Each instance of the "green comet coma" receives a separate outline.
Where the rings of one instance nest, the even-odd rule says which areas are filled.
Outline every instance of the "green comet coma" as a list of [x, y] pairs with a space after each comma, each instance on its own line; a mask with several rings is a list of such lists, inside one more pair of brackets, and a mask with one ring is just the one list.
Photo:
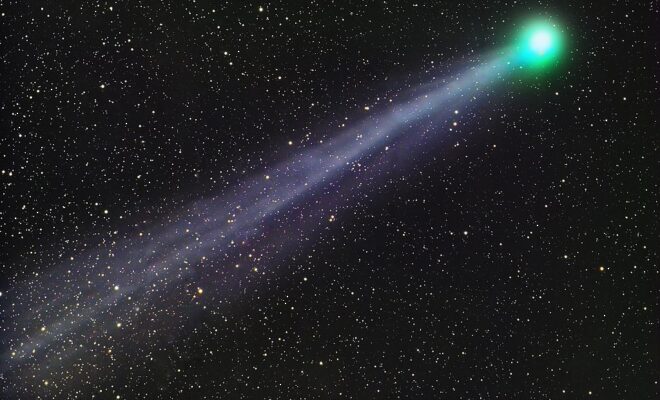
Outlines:
[[563, 48], [563, 36], [561, 31], [556, 24], [549, 22], [535, 22], [526, 26], [520, 34], [516, 46], [516, 52], [521, 65], [536, 68], [544, 68], [555, 64], [560, 58]]

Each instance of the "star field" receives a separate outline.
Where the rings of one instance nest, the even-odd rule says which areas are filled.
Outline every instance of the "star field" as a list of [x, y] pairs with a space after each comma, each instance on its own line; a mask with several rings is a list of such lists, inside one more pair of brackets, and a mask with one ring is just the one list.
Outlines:
[[[0, 1], [2, 68], [0, 163], [0, 397], [4, 399], [337, 399], [655, 399], [658, 394], [658, 211], [657, 118], [658, 105], [657, 6], [651, 2], [506, 2], [339, 2], [30, 2]], [[530, 16], [560, 20], [565, 38], [562, 61], [550, 71], [527, 73], [508, 67], [502, 52]]]

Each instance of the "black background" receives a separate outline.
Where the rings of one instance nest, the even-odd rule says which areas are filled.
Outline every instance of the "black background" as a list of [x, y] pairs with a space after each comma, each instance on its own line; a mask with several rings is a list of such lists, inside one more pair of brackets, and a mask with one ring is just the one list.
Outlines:
[[[506, 2], [490, 1], [464, 2], [187, 2], [0, 2], [2, 28], [1, 189], [2, 291], [32, 274], [45, 272], [52, 258], [75, 253], [110, 236], [121, 237], [166, 217], [188, 202], [218, 192], [294, 152], [335, 134], [337, 124], [356, 122], [379, 104], [376, 98], [395, 98], [431, 78], [448, 76], [479, 59], [479, 55], [512, 41], [511, 32], [529, 16], [550, 16], [564, 23], [567, 56], [558, 71], [536, 79], [515, 79], [496, 88], [478, 110], [459, 116], [459, 125], [431, 152], [410, 153], [405, 169], [375, 162], [370, 171], [383, 177], [336, 208], [337, 221], [318, 225], [308, 240], [297, 240], [289, 253], [268, 266], [268, 275], [250, 278], [259, 288], [236, 297], [218, 313], [196, 310], [192, 321], [145, 351], [135, 349], [94, 363], [108, 375], [92, 372], [74, 387], [102, 398], [360, 398], [652, 399], [658, 393], [657, 134], [658, 87], [657, 6], [654, 2]], [[70, 384], [50, 391], [13, 378], [2, 383], [30, 398], [76, 398]]]

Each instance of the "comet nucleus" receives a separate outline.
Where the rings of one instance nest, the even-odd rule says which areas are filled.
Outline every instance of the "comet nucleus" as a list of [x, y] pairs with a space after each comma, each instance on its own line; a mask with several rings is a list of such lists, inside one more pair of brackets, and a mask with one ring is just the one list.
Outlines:
[[516, 50], [519, 56], [521, 64], [530, 67], [545, 67], [558, 61], [563, 49], [563, 36], [562, 31], [555, 22], [536, 22], [528, 24], [522, 31], [516, 46]]

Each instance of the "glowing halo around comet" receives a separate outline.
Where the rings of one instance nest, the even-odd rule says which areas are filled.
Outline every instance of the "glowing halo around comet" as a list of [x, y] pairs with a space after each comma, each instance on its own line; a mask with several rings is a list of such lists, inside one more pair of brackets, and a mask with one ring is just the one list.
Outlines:
[[562, 55], [564, 46], [564, 40], [562, 31], [556, 23], [545, 21], [536, 21], [526, 25], [519, 35], [516, 45], [516, 51], [521, 65], [535, 69], [548, 67], [557, 63]]

